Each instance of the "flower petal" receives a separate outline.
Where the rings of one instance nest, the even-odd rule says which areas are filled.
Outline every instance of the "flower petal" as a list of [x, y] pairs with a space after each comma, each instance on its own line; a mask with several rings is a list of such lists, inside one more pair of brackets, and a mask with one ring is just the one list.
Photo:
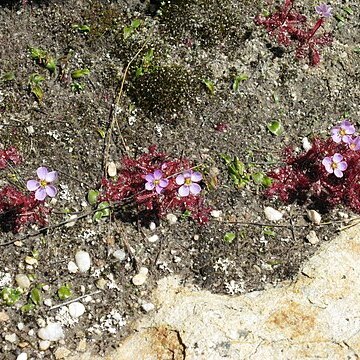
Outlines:
[[191, 176], [191, 180], [194, 182], [198, 182], [202, 180], [202, 174], [199, 172], [193, 172]]
[[333, 162], [338, 163], [342, 161], [343, 160], [343, 156], [341, 154], [337, 153], [335, 153], [332, 158], [333, 160]]
[[40, 187], [36, 190], [35, 194], [35, 198], [40, 201], [42, 201], [46, 198], [47, 194], [45, 188]]
[[193, 171], [191, 170], [187, 170], [183, 172], [184, 179], [185, 178], [191, 178]]
[[58, 178], [58, 173], [55, 171], [50, 171], [52, 172], [48, 172], [45, 178], [45, 180], [47, 183], [51, 183], [57, 180]]
[[159, 185], [157, 185], [155, 189], [157, 191], [155, 192], [159, 194], [165, 189]]
[[51, 197], [55, 197], [57, 193], [57, 188], [55, 186], [51, 185], [47, 185], [45, 188], [46, 194]]
[[346, 162], [344, 161], [341, 162], [337, 164], [337, 169], [341, 170], [339, 171], [344, 171], [346, 170], [348, 166]]
[[177, 176], [175, 182], [176, 180], [176, 184], [180, 185], [184, 184], [185, 180], [184, 176], [185, 175], [181, 174]]
[[34, 180], [30, 180], [28, 181], [27, 182], [27, 189], [30, 191], [35, 191], [40, 187], [40, 183], [38, 181]]
[[332, 162], [332, 161], [331, 157], [325, 157], [322, 161], [322, 163], [325, 167], [326, 171], [330, 173], [333, 173]]
[[188, 186], [183, 185], [179, 188], [178, 192], [180, 196], [184, 197], [189, 195], [190, 194], [190, 190]]
[[194, 195], [196, 195], [200, 193], [201, 192], [201, 188], [199, 184], [195, 183], [192, 183], [189, 188], [190, 188], [190, 193]]
[[160, 180], [161, 179], [163, 175], [162, 171], [157, 169], [157, 170], [154, 171], [153, 175], [156, 180]]
[[167, 179], [161, 179], [159, 182], [159, 186], [163, 188], [166, 188], [168, 186], [169, 182], [169, 180]]
[[145, 184], [145, 189], [148, 190], [152, 190], [156, 187], [155, 186], [154, 182], [150, 182], [150, 181], [146, 183]]
[[338, 134], [340, 133], [334, 133], [332, 136], [333, 141], [336, 143], [340, 143], [342, 139], [340, 135]]
[[155, 179], [153, 174], [148, 174], [145, 176], [145, 180], [148, 182], [154, 182]]
[[341, 170], [337, 169], [335, 169], [334, 172], [335, 176], [339, 178], [342, 178], [343, 176], [343, 172]]
[[46, 177], [48, 173], [48, 169], [45, 167], [39, 167], [36, 172], [39, 179], [44, 180], [45, 180]]

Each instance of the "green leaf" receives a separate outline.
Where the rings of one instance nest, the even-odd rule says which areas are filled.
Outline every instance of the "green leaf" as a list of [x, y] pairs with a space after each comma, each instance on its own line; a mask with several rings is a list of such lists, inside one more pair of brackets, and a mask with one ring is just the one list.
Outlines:
[[15, 75], [14, 72], [10, 71], [11, 72], [7, 72], [3, 74], [1, 79], [3, 80], [1, 81], [13, 81], [15, 79]]
[[43, 50], [39, 48], [34, 48], [30, 47], [30, 53], [33, 60], [36, 60], [40, 62], [45, 59], [47, 55], [46, 51]]
[[260, 185], [264, 184], [263, 183], [264, 175], [262, 172], [257, 172], [252, 174], [252, 178], [255, 184]]
[[353, 15], [353, 10], [349, 7], [347, 6], [342, 9], [349, 15]]
[[103, 140], [104, 138], [105, 140], [106, 135], [105, 130], [101, 128], [98, 128], [96, 129], [99, 134]]
[[36, 85], [32, 87], [31, 86], [31, 91], [36, 97], [39, 102], [41, 102], [43, 98], [44, 93], [43, 92], [43, 91], [40, 86]]
[[337, 21], [341, 23], [345, 23], [346, 21], [346, 20], [343, 16], [339, 14], [335, 14], [335, 16], [334, 16]]
[[4, 301], [7, 306], [11, 306], [15, 304], [20, 298], [22, 293], [21, 292], [19, 289], [11, 288], [5, 287], [7, 288], [3, 288], [0, 293], [0, 298]]
[[237, 92], [239, 88], [241, 82], [244, 81], [248, 80], [248, 75], [244, 74], [239, 74], [241, 75], [236, 76], [233, 83], [233, 91]]
[[123, 29], [123, 36], [124, 40], [128, 39], [131, 35], [133, 32], [134, 31], [132, 27], [125, 26]]
[[358, 54], [360, 53], [360, 47], [357, 47], [353, 49], [353, 53], [354, 52]]
[[58, 289], [57, 293], [60, 300], [65, 300], [72, 296], [72, 292], [70, 286], [71, 285], [66, 284], [64, 285], [63, 285]]
[[141, 22], [141, 20], [139, 19], [134, 19], [131, 23], [131, 24], [130, 26], [134, 29], [138, 28], [140, 26]]
[[275, 120], [273, 121], [267, 125], [269, 131], [276, 136], [280, 136], [283, 132], [284, 130], [280, 122], [280, 121]]
[[50, 72], [54, 72], [56, 70], [56, 66], [57, 62], [54, 58], [50, 57], [47, 61], [45, 66]]
[[225, 162], [227, 166], [229, 163], [231, 163], [232, 160], [230, 156], [225, 154], [221, 154], [220, 156]]
[[33, 288], [30, 294], [30, 300], [36, 305], [40, 305], [42, 303], [42, 299], [40, 290], [37, 288]]
[[73, 82], [72, 82], [70, 86], [71, 86], [72, 91], [76, 92], [80, 92], [84, 90], [85, 89], [85, 85], [84, 84], [80, 84], [80, 83], [75, 81]]
[[99, 211], [100, 209], [103, 217], [107, 217], [110, 216], [111, 212], [110, 210], [110, 206], [109, 202], [105, 201], [104, 201], [100, 203], [97, 208]]
[[29, 83], [31, 84], [38, 85], [42, 83], [45, 79], [44, 77], [38, 74], [34, 73], [30, 75], [29, 79]]
[[269, 177], [265, 175], [265, 176], [263, 177], [262, 184], [264, 187], [268, 187], [271, 186], [273, 181], [272, 178]]
[[185, 210], [181, 216], [181, 220], [185, 220], [191, 216], [191, 211], [189, 210]]
[[80, 69], [76, 70], [71, 73], [71, 77], [74, 79], [77, 79], [85, 76], [90, 74], [90, 70], [86, 68], [84, 69]]
[[236, 237], [236, 234], [232, 232], [229, 232], [225, 234], [223, 240], [225, 241], [223, 242], [229, 243], [229, 244], [233, 242]]
[[85, 32], [90, 32], [91, 29], [90, 26], [86, 25], [82, 25], [74, 24], [72, 27], [72, 28], [81, 32], [87, 33]]
[[276, 233], [269, 227], [264, 227], [263, 232], [264, 235], [266, 236], [275, 237], [276, 235]]
[[99, 195], [99, 191], [95, 190], [89, 190], [87, 197], [87, 199], [90, 205], [94, 206], [97, 202], [97, 199]]
[[203, 79], [202, 81], [206, 86], [211, 95], [214, 95], [215, 91], [215, 85], [211, 80]]
[[25, 313], [29, 312], [35, 308], [35, 304], [33, 303], [28, 303], [24, 305], [20, 308], [21, 311]]

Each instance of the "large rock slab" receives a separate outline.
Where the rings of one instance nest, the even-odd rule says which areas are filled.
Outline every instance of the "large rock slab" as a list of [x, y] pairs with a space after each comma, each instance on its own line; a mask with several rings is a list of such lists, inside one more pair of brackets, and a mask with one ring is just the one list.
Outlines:
[[[233, 297], [213, 294], [180, 285], [180, 278], [170, 277], [161, 280], [153, 296], [153, 301], [157, 308], [156, 312], [145, 317], [135, 325], [136, 332], [125, 340], [116, 352], [108, 355], [107, 359], [137, 360], [180, 359], [192, 360], [285, 359], [358, 359], [360, 355], [360, 227], [356, 226], [344, 232], [336, 239], [322, 246], [321, 250], [304, 265], [295, 282], [287, 282], [275, 288]], [[76, 355], [77, 360], [96, 359], [93, 354]]]

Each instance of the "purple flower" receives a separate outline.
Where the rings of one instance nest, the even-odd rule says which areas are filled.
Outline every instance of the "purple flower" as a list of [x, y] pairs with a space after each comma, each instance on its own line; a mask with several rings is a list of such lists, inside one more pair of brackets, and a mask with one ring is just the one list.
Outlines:
[[336, 177], [340, 178], [343, 177], [343, 173], [347, 168], [347, 164], [345, 161], [341, 161], [343, 160], [343, 156], [339, 153], [335, 153], [332, 157], [325, 157], [322, 162], [322, 163], [325, 167], [327, 172], [332, 173], [334, 173]]
[[155, 191], [159, 194], [167, 187], [169, 183], [169, 179], [163, 179], [163, 173], [162, 171], [157, 169], [152, 174], [148, 174], [144, 177], [147, 182], [145, 184], [145, 189], [148, 190], [153, 190], [155, 187]]
[[334, 142], [339, 143], [342, 141], [345, 143], [349, 143], [351, 139], [351, 135], [355, 133], [355, 127], [347, 120], [343, 120], [339, 126], [335, 126], [331, 131], [331, 135]]
[[188, 170], [177, 176], [175, 181], [179, 185], [181, 185], [179, 189], [178, 190], [179, 195], [183, 197], [190, 195], [188, 194], [196, 195], [200, 193], [201, 189], [200, 185], [196, 183], [200, 181], [201, 181], [202, 177], [201, 173], [192, 171], [193, 170]]
[[356, 151], [360, 150], [360, 136], [358, 136], [354, 138], [350, 138], [350, 141], [348, 143], [350, 149]]
[[30, 191], [35, 191], [35, 198], [40, 201], [42, 201], [47, 197], [45, 196], [55, 197], [57, 193], [57, 188], [51, 184], [58, 179], [58, 172], [54, 171], [49, 172], [46, 167], [39, 167], [37, 170], [37, 175], [40, 180], [31, 180], [27, 181], [27, 189]]
[[332, 9], [331, 6], [328, 5], [324, 3], [320, 5], [315, 7], [316, 13], [321, 16], [325, 18], [328, 18], [332, 16], [332, 12], [331, 14]]

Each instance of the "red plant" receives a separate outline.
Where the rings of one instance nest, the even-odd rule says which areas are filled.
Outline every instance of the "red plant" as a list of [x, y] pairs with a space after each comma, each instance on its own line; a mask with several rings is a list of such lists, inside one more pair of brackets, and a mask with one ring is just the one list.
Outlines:
[[[143, 154], [136, 159], [128, 157], [123, 158], [121, 162], [122, 166], [118, 174], [118, 179], [114, 182], [111, 180], [103, 178], [102, 181], [103, 194], [100, 201], [107, 201], [123, 203], [129, 199], [132, 205], [137, 206], [139, 210], [149, 211], [157, 217], [161, 218], [171, 211], [178, 210], [182, 212], [189, 211], [191, 217], [201, 223], [207, 222], [210, 209], [204, 205], [204, 198], [200, 195], [179, 196], [178, 192], [179, 186], [175, 180], [175, 176], [193, 167], [188, 159], [170, 159], [166, 154], [156, 151], [156, 147], [152, 145], [147, 153]], [[145, 190], [146, 175], [154, 173], [154, 171], [160, 169], [163, 174], [163, 178], [168, 180], [168, 185], [159, 193], [154, 190]]]
[[[351, 149], [349, 145], [343, 142], [337, 143], [331, 139], [323, 140], [319, 138], [313, 139], [312, 147], [307, 152], [296, 155], [292, 149], [286, 149], [284, 162], [285, 160], [286, 165], [271, 171], [268, 175], [274, 179], [273, 185], [265, 191], [265, 195], [269, 197], [278, 197], [282, 202], [291, 203], [297, 201], [302, 204], [310, 200], [318, 208], [326, 211], [339, 204], [347, 206], [355, 212], [360, 213], [360, 151]], [[333, 156], [336, 153], [341, 154], [347, 164], [347, 168], [344, 172], [342, 177], [338, 177], [327, 171], [323, 163], [325, 157]]]
[[15, 164], [13, 165], [18, 165], [22, 160], [20, 155], [15, 147], [11, 147], [9, 148], [4, 150], [0, 150], [0, 170], [4, 169], [8, 166], [8, 162], [10, 161]]
[[275, 36], [279, 44], [286, 46], [295, 45], [297, 58], [302, 59], [308, 57], [311, 65], [317, 65], [320, 61], [320, 54], [318, 49], [332, 43], [332, 35], [329, 33], [325, 33], [320, 36], [315, 36], [316, 33], [323, 25], [326, 20], [326, 17], [322, 16], [318, 19], [314, 26], [310, 27], [307, 26], [307, 18], [303, 14], [296, 12], [293, 8], [294, 0], [285, 0], [284, 4], [273, 13], [266, 17], [259, 15], [256, 16], [254, 20], [256, 25], [264, 26], [266, 30], [271, 36]]

